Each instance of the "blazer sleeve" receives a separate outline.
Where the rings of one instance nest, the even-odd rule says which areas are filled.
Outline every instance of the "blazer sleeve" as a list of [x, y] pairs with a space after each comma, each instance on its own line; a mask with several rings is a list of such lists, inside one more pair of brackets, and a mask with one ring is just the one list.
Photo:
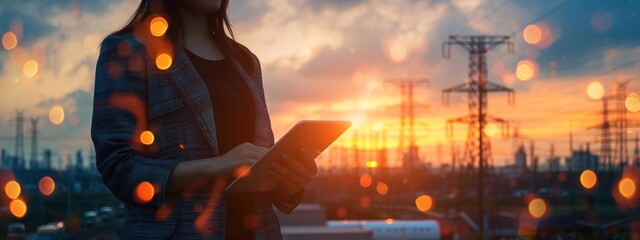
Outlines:
[[[292, 195], [287, 195], [277, 190], [274, 192], [275, 197], [274, 206], [280, 211], [287, 214], [291, 212], [302, 202], [304, 194], [304, 189]], [[257, 56], [253, 55], [256, 62], [256, 71], [255, 75], [259, 80], [261, 91], [261, 96], [266, 108], [266, 101], [263, 84], [261, 66], [259, 60]], [[269, 140], [269, 147], [273, 146], [274, 142], [274, 138], [272, 130], [270, 126], [268, 130]], [[268, 122], [269, 126], [271, 125], [270, 119]]]
[[[110, 35], [103, 41], [96, 68], [91, 135], [96, 151], [96, 164], [105, 184], [118, 199], [133, 204], [143, 204], [151, 206], [159, 206], [167, 200], [165, 195], [170, 174], [180, 161], [176, 159], [153, 159], [145, 156], [145, 147], [140, 140], [140, 134], [147, 128], [147, 74], [145, 69], [146, 53], [144, 45], [135, 39], [134, 35]], [[136, 189], [139, 184], [147, 181], [153, 186], [154, 194], [150, 200], [146, 199], [142, 200], [136, 197]], [[140, 186], [150, 186], [146, 184]]]

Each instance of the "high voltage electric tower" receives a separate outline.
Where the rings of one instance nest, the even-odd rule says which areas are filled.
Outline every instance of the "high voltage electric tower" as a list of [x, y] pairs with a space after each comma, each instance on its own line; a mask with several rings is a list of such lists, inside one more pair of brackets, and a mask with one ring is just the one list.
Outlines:
[[450, 58], [451, 46], [456, 45], [460, 46], [469, 52], [468, 77], [465, 83], [448, 88], [443, 90], [443, 102], [448, 105], [448, 97], [451, 92], [468, 93], [468, 115], [453, 119], [447, 120], [447, 129], [448, 135], [452, 135], [453, 123], [464, 123], [468, 125], [467, 137], [461, 166], [465, 165], [472, 167], [478, 162], [478, 190], [480, 221], [479, 220], [480, 237], [484, 239], [484, 233], [488, 225], [484, 211], [484, 197], [485, 193], [484, 189], [485, 167], [490, 166], [491, 158], [490, 140], [483, 134], [483, 130], [487, 123], [494, 122], [504, 125], [508, 124], [505, 120], [487, 115], [487, 108], [488, 102], [487, 97], [489, 92], [504, 92], [508, 93], [509, 102], [513, 104], [514, 90], [506, 87], [500, 84], [488, 81], [487, 76], [487, 63], [486, 56], [489, 51], [502, 44], [506, 44], [509, 52], [513, 52], [513, 44], [510, 40], [510, 36], [487, 36], [483, 35], [473, 36], [459, 36], [451, 35], [447, 41], [443, 42], [443, 57]]
[[[403, 167], [408, 173], [412, 174], [418, 163], [419, 158], [418, 147], [416, 144], [414, 125], [414, 107], [428, 107], [424, 104], [420, 104], [414, 103], [414, 88], [422, 84], [428, 84], [428, 80], [424, 79], [392, 79], [385, 82], [396, 85], [401, 91], [402, 100], [400, 104], [401, 113], [400, 120], [400, 130], [398, 148], [398, 158], [403, 160]], [[405, 144], [408, 139], [408, 146]]]
[[[640, 127], [639, 124], [629, 122], [626, 115], [627, 111], [625, 104], [627, 96], [627, 87], [629, 80], [615, 84], [616, 88], [613, 94], [603, 96], [600, 100], [603, 102], [603, 108], [602, 113], [603, 119], [601, 124], [590, 128], [598, 128], [601, 130], [600, 137], [600, 154], [601, 160], [604, 164], [603, 169], [611, 171], [618, 167], [622, 168], [627, 165], [629, 160], [627, 131], [629, 127]], [[612, 122], [608, 117], [612, 112], [615, 113], [615, 118]], [[614, 102], [615, 108], [611, 109], [609, 105], [610, 100]], [[612, 127], [614, 130], [614, 137], [612, 137]]]

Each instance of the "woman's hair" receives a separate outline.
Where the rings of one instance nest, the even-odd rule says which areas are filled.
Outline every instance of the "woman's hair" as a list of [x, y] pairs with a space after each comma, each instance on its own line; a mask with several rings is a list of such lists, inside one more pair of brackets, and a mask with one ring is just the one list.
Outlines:
[[[167, 31], [167, 35], [171, 41], [179, 41], [184, 42], [184, 36], [182, 28], [183, 24], [182, 17], [180, 13], [180, 0], [141, 0], [140, 4], [128, 22], [121, 28], [111, 34], [119, 34], [131, 31], [139, 24], [143, 24], [148, 17], [153, 14], [158, 14], [165, 17], [169, 23], [169, 27]], [[237, 60], [241, 63], [247, 72], [251, 72], [255, 71], [257, 67], [252, 54], [248, 49], [235, 40], [232, 28], [227, 12], [229, 0], [222, 0], [219, 10], [215, 13], [210, 15], [209, 24], [213, 33], [213, 39], [224, 54]], [[228, 31], [229, 37], [225, 31]]]

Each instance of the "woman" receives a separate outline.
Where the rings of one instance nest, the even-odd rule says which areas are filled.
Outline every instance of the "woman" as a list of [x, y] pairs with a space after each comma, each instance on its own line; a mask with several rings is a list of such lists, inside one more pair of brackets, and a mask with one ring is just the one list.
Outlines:
[[271, 205], [286, 213], [291, 212], [301, 201], [305, 186], [317, 172], [312, 155], [302, 150], [294, 156], [282, 156], [288, 164], [271, 165], [271, 174], [278, 184], [274, 191], [242, 194], [228, 194], [223, 192], [224, 187], [242, 168], [261, 157], [274, 142], [262, 84], [260, 65], [255, 55], [234, 40], [227, 15], [228, 0], [143, 0], [127, 25], [105, 38], [97, 61], [93, 119], [91, 132], [97, 155], [97, 165], [105, 183], [115, 196], [125, 202], [125, 220], [118, 235], [122, 239], [280, 239], [281, 235], [277, 219]]

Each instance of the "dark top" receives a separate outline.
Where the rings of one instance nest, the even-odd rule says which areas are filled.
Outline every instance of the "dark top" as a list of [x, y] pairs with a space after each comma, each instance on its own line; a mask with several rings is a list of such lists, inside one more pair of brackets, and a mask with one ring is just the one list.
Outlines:
[[248, 142], [253, 138], [255, 115], [253, 98], [251, 94], [250, 90], [244, 81], [227, 59], [217, 60], [209, 60], [200, 57], [187, 50], [187, 53], [192, 63], [206, 85], [210, 94], [212, 103], [219, 150], [220, 154], [223, 154], [240, 144], [244, 142]]
[[[202, 58], [187, 50], [187, 54], [195, 68], [208, 88], [212, 103], [219, 150], [220, 154], [224, 154], [241, 143], [248, 142], [253, 138], [255, 116], [253, 99], [250, 90], [242, 78], [227, 59], [217, 60], [210, 60]], [[250, 194], [234, 194], [225, 195], [226, 209], [226, 239], [253, 239], [253, 229], [245, 227], [248, 218], [252, 218], [253, 200]]]

